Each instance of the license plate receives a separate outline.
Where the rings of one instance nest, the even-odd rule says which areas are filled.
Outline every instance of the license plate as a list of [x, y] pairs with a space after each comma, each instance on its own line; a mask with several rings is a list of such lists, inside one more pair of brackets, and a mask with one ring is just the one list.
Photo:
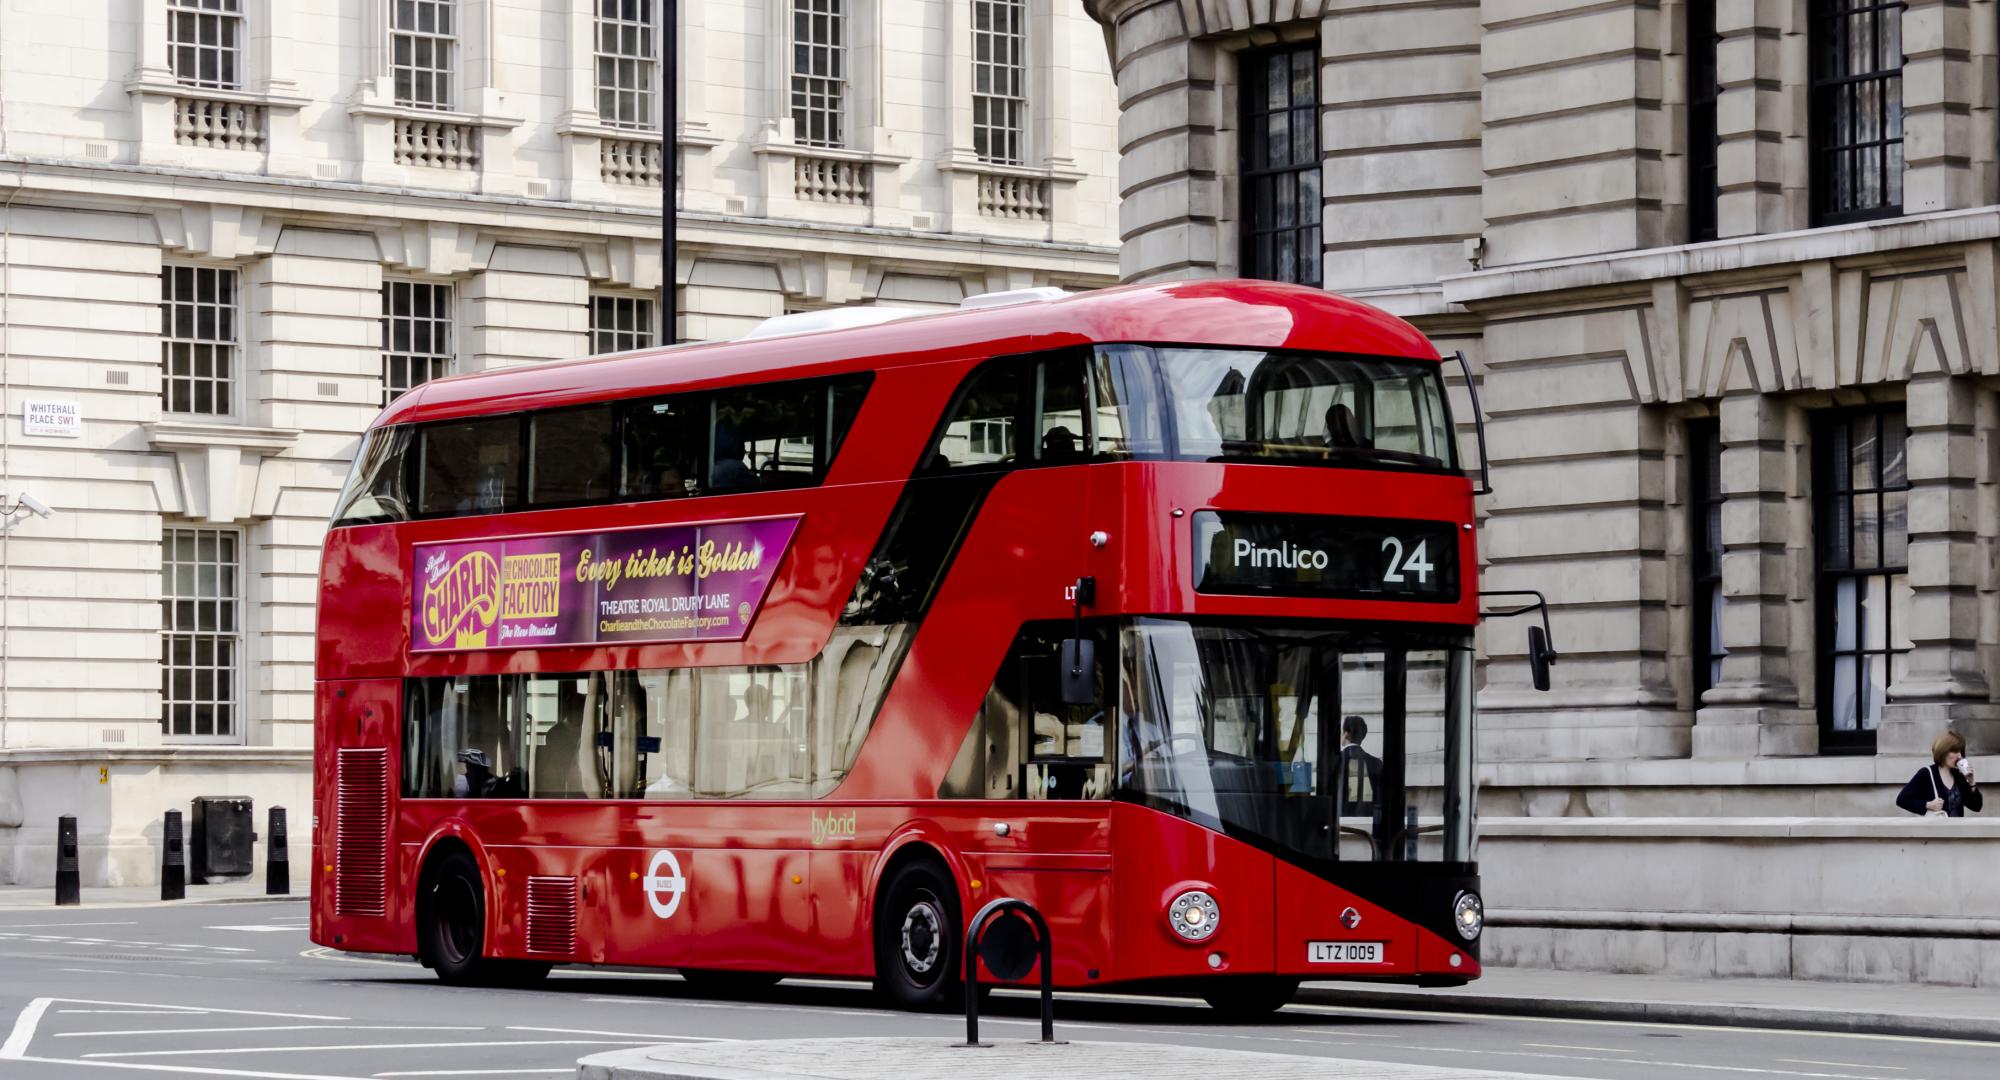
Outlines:
[[1384, 942], [1336, 942], [1314, 941], [1308, 943], [1308, 962], [1318, 964], [1374, 964], [1383, 962]]

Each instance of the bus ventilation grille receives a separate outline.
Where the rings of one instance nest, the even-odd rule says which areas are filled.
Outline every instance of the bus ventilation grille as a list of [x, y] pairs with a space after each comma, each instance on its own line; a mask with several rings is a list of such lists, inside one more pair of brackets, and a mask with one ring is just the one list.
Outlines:
[[335, 877], [334, 887], [336, 916], [385, 916], [387, 852], [387, 767], [386, 749], [340, 749], [337, 760], [337, 803]]
[[527, 880], [527, 949], [532, 953], [567, 956], [574, 951], [577, 925], [576, 878], [562, 876], [530, 876]]

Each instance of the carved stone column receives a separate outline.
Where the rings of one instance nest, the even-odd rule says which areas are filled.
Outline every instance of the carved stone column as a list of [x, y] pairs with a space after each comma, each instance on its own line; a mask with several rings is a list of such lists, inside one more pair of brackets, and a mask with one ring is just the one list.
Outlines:
[[1973, 137], [1972, 108], [1977, 76], [1969, 49], [1973, 39], [1969, 0], [1909, 0], [1902, 14], [1902, 38], [1905, 60], [1901, 85], [1905, 111], [1904, 132], [1905, 174], [1902, 206], [1909, 213], [1966, 208], [1980, 204], [1972, 166]]
[[1720, 407], [1723, 551], [1722, 679], [1705, 693], [1698, 708], [1692, 744], [1695, 757], [1735, 759], [1816, 754], [1818, 747], [1817, 713], [1802, 702], [1801, 687], [1811, 686], [1812, 672], [1795, 670], [1792, 603], [1810, 594], [1810, 498], [1799, 451], [1804, 443], [1804, 416], [1784, 399], [1761, 393], [1725, 396]]
[[[1907, 400], [1908, 540], [1908, 580], [1911, 591], [1896, 636], [1909, 650], [1893, 675], [1877, 737], [1878, 753], [1885, 755], [1928, 755], [1931, 740], [1946, 727], [1955, 728], [1980, 750], [2000, 749], [2000, 708], [1991, 703], [1991, 687], [1980, 649], [1981, 614], [1978, 592], [1985, 560], [1979, 538], [1979, 482], [1988, 470], [1981, 453], [1980, 416], [1983, 394], [1970, 380], [1933, 374], [1910, 381]], [[1992, 419], [1985, 424], [1990, 442]]]

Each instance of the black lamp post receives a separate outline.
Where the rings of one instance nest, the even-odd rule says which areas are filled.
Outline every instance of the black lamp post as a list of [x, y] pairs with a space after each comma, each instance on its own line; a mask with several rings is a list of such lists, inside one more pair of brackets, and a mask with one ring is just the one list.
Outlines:
[[662, 287], [663, 337], [668, 343], [678, 342], [677, 244], [678, 131], [678, 0], [661, 0], [663, 83], [661, 93], [663, 176], [663, 196]]

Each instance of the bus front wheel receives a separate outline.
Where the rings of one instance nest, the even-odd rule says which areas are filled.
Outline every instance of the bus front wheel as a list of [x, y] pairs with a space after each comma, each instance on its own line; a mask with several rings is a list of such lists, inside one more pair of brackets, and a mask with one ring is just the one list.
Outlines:
[[1255, 1020], [1267, 1017], [1288, 1005], [1296, 993], [1300, 979], [1278, 977], [1258, 977], [1225, 980], [1203, 995], [1208, 1004], [1225, 1018], [1232, 1020]]
[[500, 960], [485, 956], [485, 908], [484, 889], [479, 868], [469, 853], [460, 850], [445, 853], [428, 876], [423, 890], [419, 931], [422, 958], [446, 984], [479, 985], [528, 985], [548, 975], [551, 964]]
[[960, 1006], [962, 927], [956, 890], [948, 872], [930, 861], [916, 861], [901, 867], [883, 890], [876, 920], [876, 988], [897, 1007], [915, 1011], [928, 1011], [955, 1008]]

